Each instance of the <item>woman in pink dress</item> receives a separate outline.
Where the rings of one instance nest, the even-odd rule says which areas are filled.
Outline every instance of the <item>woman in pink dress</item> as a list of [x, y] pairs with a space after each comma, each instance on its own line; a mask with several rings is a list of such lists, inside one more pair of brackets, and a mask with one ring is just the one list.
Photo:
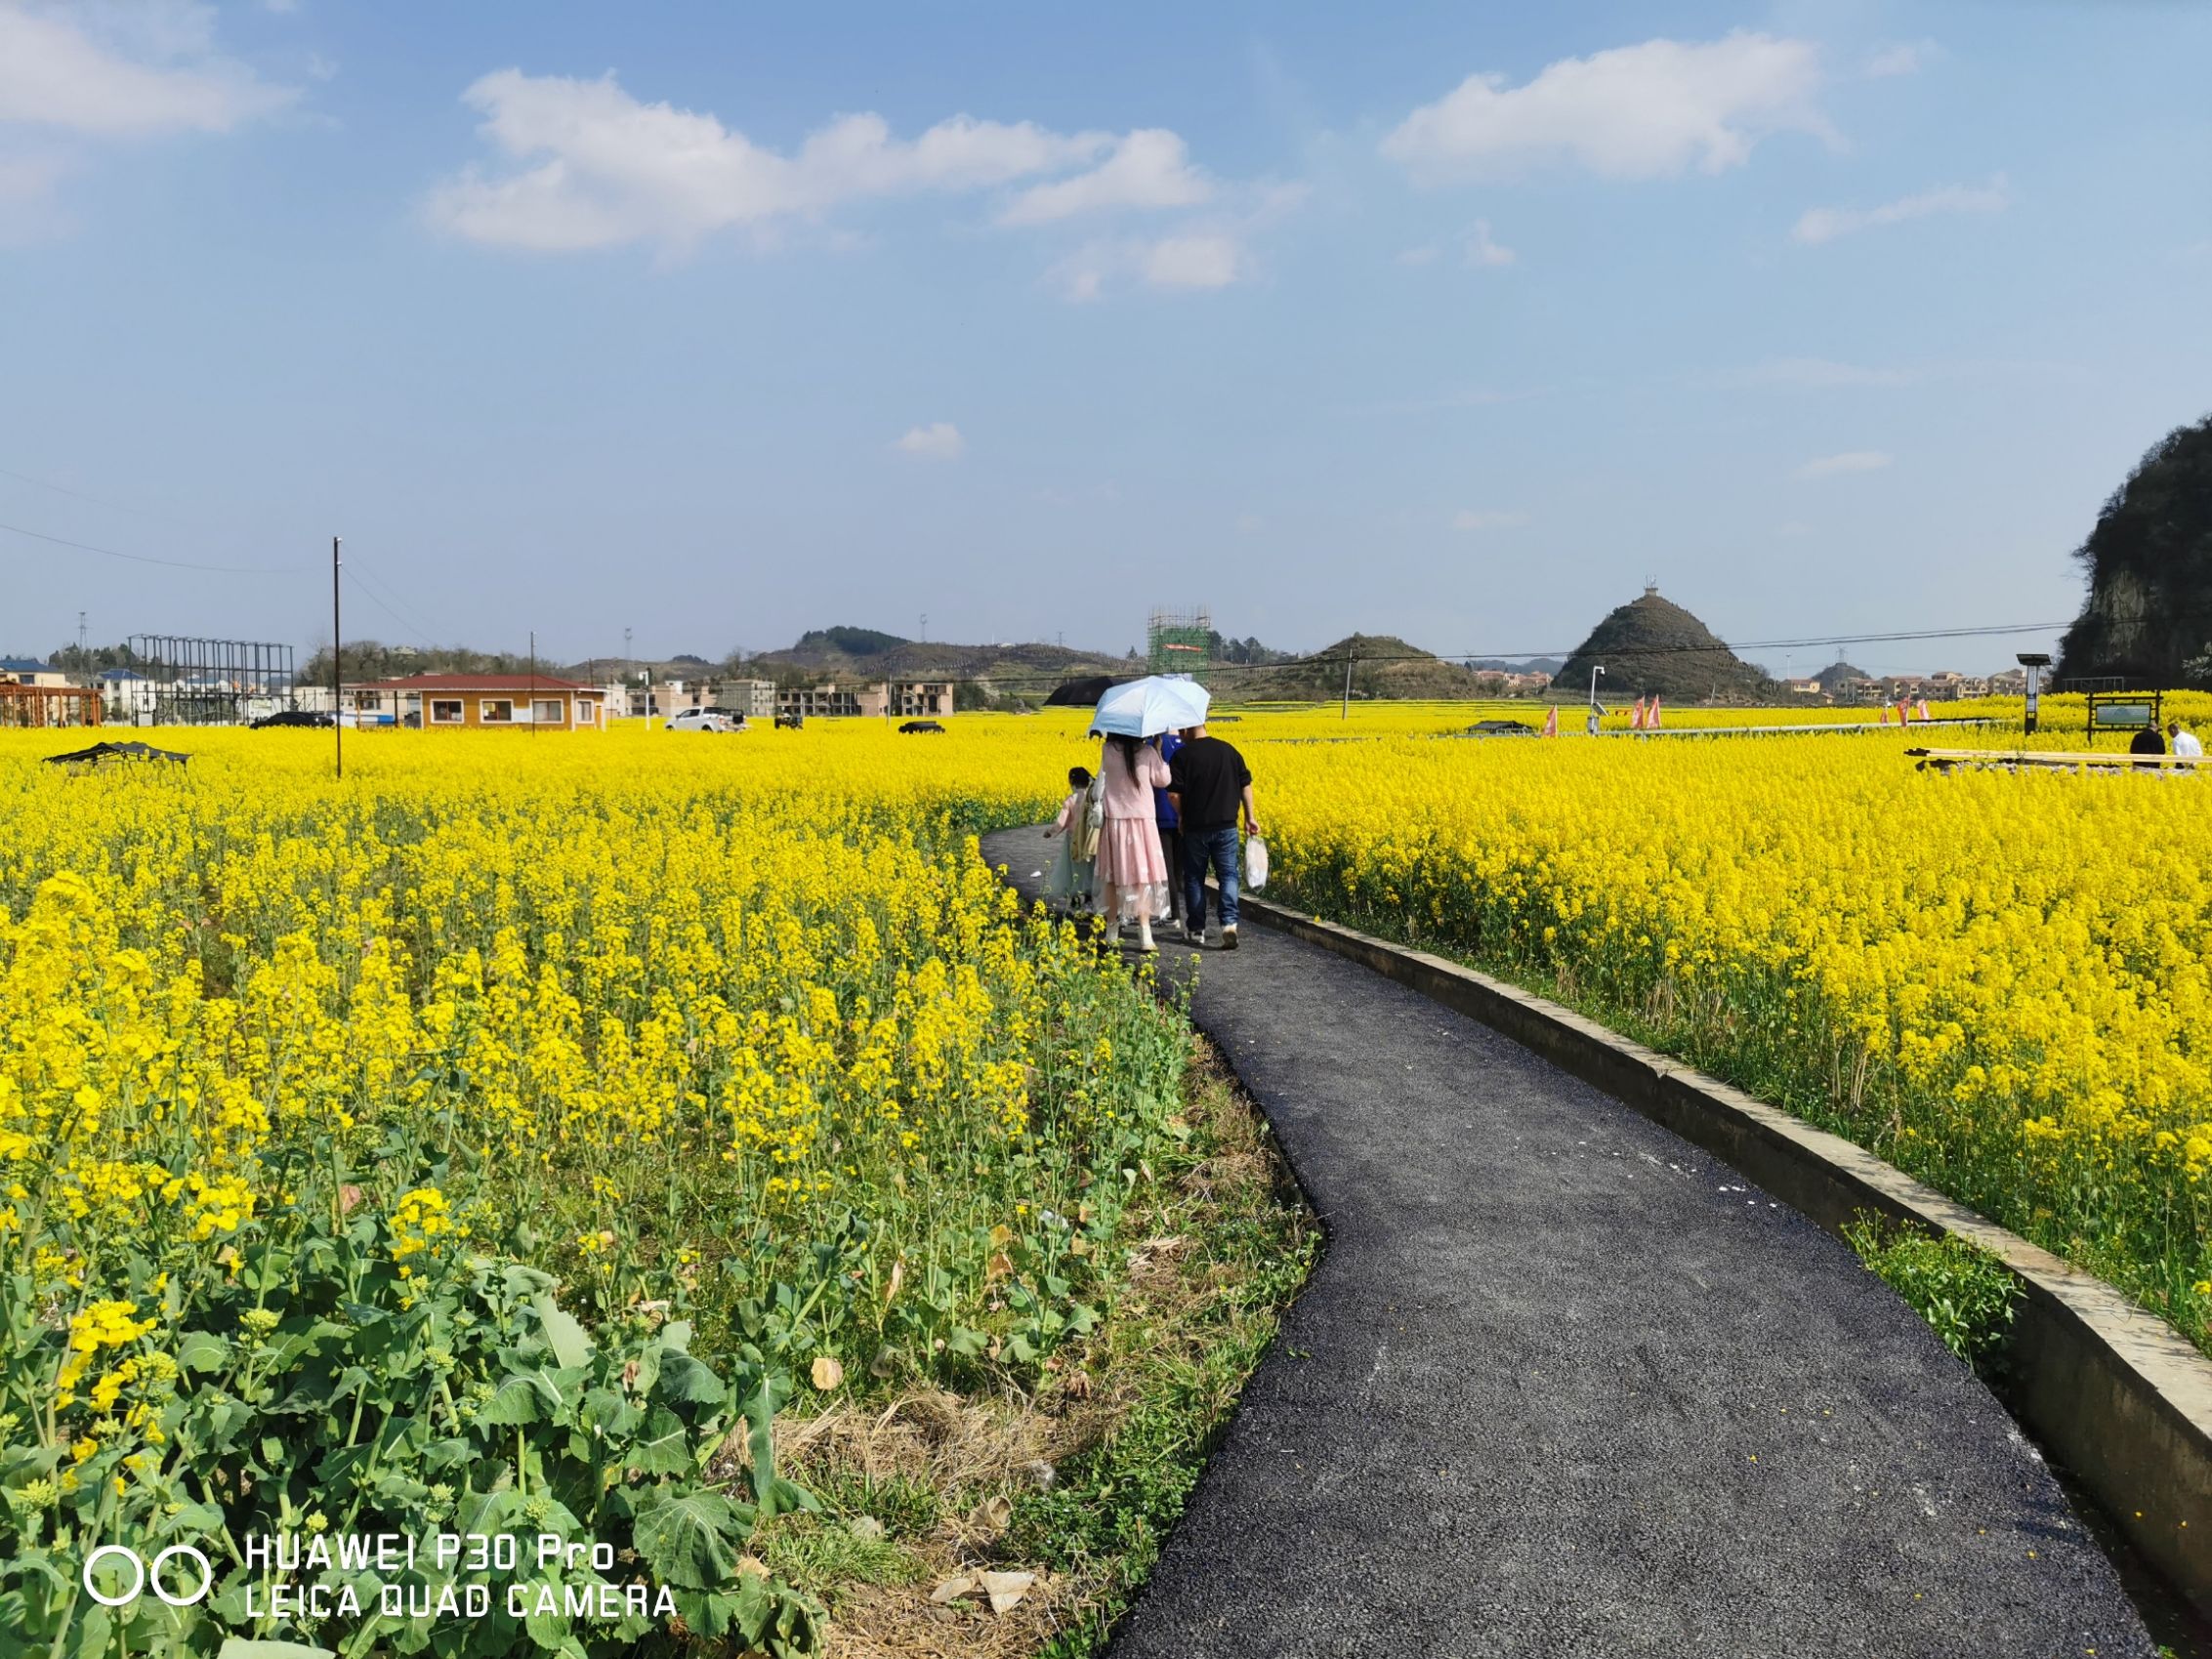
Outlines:
[[1106, 738], [1099, 767], [1104, 798], [1104, 824], [1097, 850], [1096, 878], [1100, 888], [1103, 913], [1110, 927], [1131, 916], [1139, 923], [1139, 950], [1148, 954], [1157, 951], [1150, 929], [1151, 917], [1165, 909], [1168, 876], [1157, 831], [1153, 790], [1170, 786], [1169, 768], [1156, 750], [1135, 737], [1115, 734]]

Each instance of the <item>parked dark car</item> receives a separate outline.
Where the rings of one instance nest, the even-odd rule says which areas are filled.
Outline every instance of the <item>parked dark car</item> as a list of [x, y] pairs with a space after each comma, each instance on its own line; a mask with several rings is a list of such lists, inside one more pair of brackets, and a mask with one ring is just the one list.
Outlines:
[[250, 723], [250, 729], [280, 727], [306, 727], [326, 728], [335, 725], [335, 717], [327, 711], [282, 710], [263, 717]]
[[804, 724], [804, 716], [795, 713], [778, 713], [774, 718], [774, 727], [779, 728], [800, 729]]
[[939, 723], [933, 720], [913, 720], [902, 723], [897, 729], [903, 733], [942, 733], [946, 728]]

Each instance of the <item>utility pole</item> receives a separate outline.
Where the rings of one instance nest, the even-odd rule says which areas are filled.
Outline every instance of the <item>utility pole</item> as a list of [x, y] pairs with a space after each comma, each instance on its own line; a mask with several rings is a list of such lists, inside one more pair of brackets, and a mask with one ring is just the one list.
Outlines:
[[86, 658], [87, 641], [86, 610], [80, 609], [78, 616], [77, 642], [79, 653], [78, 668], [83, 672], [88, 666]]
[[928, 617], [926, 611], [919, 614], [919, 638], [921, 643], [927, 643], [927, 633]]
[[1589, 710], [1586, 723], [1588, 734], [1594, 736], [1599, 734], [1601, 715], [1601, 709], [1596, 694], [1597, 680], [1607, 672], [1603, 665], [1594, 665], [1590, 682]]
[[342, 644], [342, 628], [340, 599], [341, 538], [332, 536], [332, 575], [333, 630], [331, 679], [333, 697], [335, 766], [337, 779], [343, 779], [343, 726], [341, 666]]
[[1349, 722], [1349, 699], [1352, 686], [1355, 652], [1348, 641], [1346, 666], [1341, 720]]
[[534, 737], [537, 724], [537, 700], [535, 695], [537, 675], [533, 629], [529, 633], [530, 721], [530, 729]]

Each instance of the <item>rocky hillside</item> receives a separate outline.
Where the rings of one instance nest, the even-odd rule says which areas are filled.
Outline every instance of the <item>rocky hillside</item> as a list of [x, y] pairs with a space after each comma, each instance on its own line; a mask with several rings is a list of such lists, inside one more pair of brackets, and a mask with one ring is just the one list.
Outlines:
[[2122, 677], [2141, 686], [2162, 686], [2212, 683], [2212, 415], [2194, 425], [2176, 429], [2151, 449], [2105, 505], [2085, 543], [2074, 553], [2088, 573], [2089, 590], [2083, 610], [2060, 643], [2059, 678]]

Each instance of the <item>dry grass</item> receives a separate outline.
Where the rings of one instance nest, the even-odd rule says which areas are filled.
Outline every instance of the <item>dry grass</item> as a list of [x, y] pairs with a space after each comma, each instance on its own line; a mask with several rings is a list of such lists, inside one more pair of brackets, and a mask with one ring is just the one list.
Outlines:
[[[1002, 1383], [995, 1394], [964, 1396], [933, 1389], [841, 1405], [776, 1428], [778, 1467], [827, 1500], [828, 1514], [773, 1521], [755, 1547], [829, 1602], [829, 1659], [1009, 1659], [1036, 1653], [1071, 1627], [1109, 1611], [1117, 1584], [1111, 1561], [1085, 1561], [1057, 1573], [1012, 1548], [1007, 1533], [1020, 1500], [1059, 1483], [1061, 1467], [1107, 1442], [1165, 1375], [1205, 1372], [1233, 1329], [1254, 1360], [1281, 1308], [1250, 1306], [1257, 1265], [1209, 1242], [1236, 1236], [1236, 1222], [1267, 1210], [1304, 1246], [1314, 1228], [1264, 1122], [1211, 1051], [1202, 1051], [1186, 1079], [1189, 1161], [1149, 1182], [1127, 1214], [1126, 1275], [1106, 1318], [1085, 1343], [1053, 1356], [1033, 1390]], [[932, 1588], [983, 1568], [1036, 1574], [1020, 1603], [995, 1614], [980, 1596], [937, 1605]], [[1224, 1415], [1250, 1363], [1243, 1360], [1198, 1409]]]

